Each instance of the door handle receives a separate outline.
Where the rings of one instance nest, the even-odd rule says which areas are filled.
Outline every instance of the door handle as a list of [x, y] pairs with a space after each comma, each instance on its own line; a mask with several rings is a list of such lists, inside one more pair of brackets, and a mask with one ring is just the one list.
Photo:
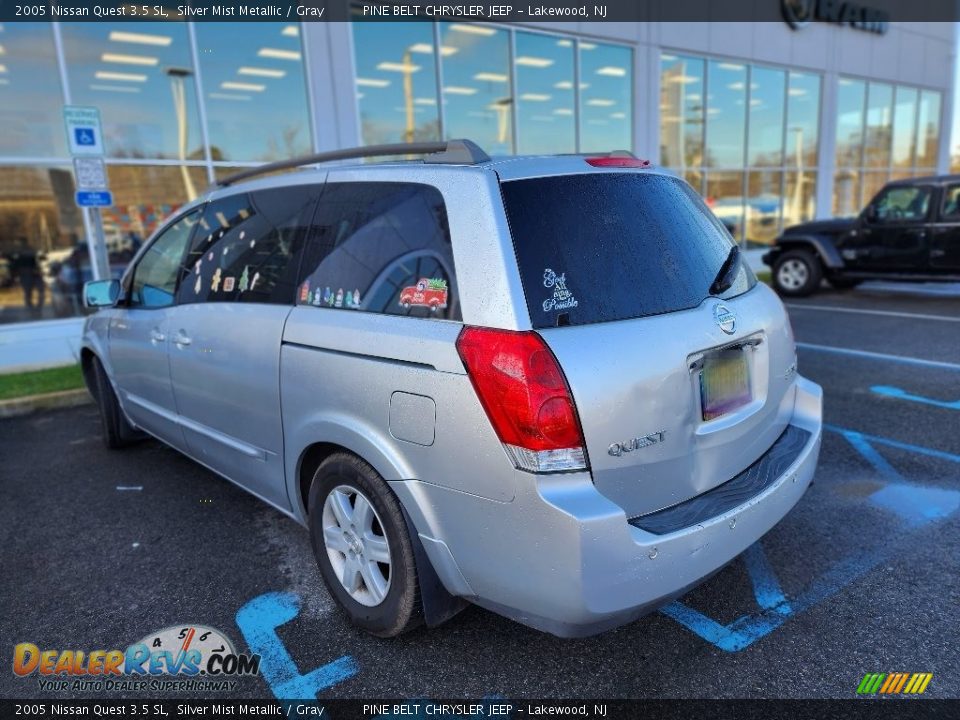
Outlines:
[[150, 339], [152, 343], [163, 343], [166, 339], [166, 335], [159, 330], [159, 329], [155, 328], [150, 330]]
[[174, 338], [174, 342], [177, 346], [184, 347], [189, 346], [192, 342], [191, 338], [187, 336], [183, 330], [179, 330]]
[[946, 255], [946, 250], [935, 248], [930, 250], [930, 256], [933, 258], [937, 258], [942, 257]]

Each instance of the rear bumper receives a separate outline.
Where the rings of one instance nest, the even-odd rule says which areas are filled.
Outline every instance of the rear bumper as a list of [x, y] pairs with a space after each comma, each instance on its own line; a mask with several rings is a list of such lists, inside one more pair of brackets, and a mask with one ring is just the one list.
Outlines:
[[[713, 505], [720, 512], [705, 518], [702, 506], [651, 525], [650, 516], [628, 520], [624, 512], [595, 489], [588, 473], [530, 478], [511, 503], [498, 503], [416, 481], [393, 484], [412, 517], [438, 575], [450, 592], [528, 625], [564, 637], [593, 635], [637, 618], [687, 591], [731, 561], [778, 523], [801, 498], [813, 477], [821, 442], [822, 392], [818, 385], [798, 377], [791, 426], [798, 430], [788, 457], [774, 445], [769, 454], [781, 453], [776, 473], [735, 496]], [[636, 525], [651, 526], [655, 533]]]

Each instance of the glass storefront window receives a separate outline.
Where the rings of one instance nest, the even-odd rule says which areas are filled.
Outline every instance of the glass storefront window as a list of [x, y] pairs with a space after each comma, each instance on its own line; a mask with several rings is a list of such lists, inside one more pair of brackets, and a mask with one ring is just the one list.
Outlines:
[[309, 152], [312, 144], [299, 26], [270, 23], [196, 23], [196, 32], [200, 69], [202, 73], [211, 157], [214, 161], [269, 161], [298, 156]]
[[45, 319], [74, 314], [72, 305], [54, 294], [61, 266], [72, 258], [88, 258], [86, 245], [82, 243], [83, 225], [81, 214], [74, 201], [74, 184], [70, 166], [18, 166], [0, 168], [0, 323]]
[[0, 30], [0, 97], [0, 154], [8, 156], [31, 157], [62, 157], [67, 153], [61, 108], [61, 90], [51, 28], [48, 23], [5, 23]]
[[95, 106], [100, 109], [106, 154], [110, 157], [134, 158], [203, 159], [203, 153], [193, 69], [186, 27], [181, 23], [138, 23], [133, 33], [127, 23], [95, 22], [61, 24], [67, 72], [74, 104]]
[[708, 62], [707, 82], [706, 133], [705, 164], [710, 167], [744, 167], [745, 130], [747, 87], [747, 69], [744, 64], [713, 60]]
[[813, 73], [795, 72], [722, 60], [701, 59], [668, 52], [660, 56], [660, 156], [663, 164], [667, 164], [707, 198], [710, 207], [734, 236], [749, 249], [770, 245], [782, 227], [814, 216], [817, 173], [821, 77]]
[[703, 131], [704, 103], [703, 98], [704, 76], [704, 60], [669, 54], [663, 54], [661, 58], [660, 117], [660, 156], [662, 164], [678, 168], [703, 166]]
[[866, 83], [845, 78], [841, 78], [838, 82], [837, 102], [838, 108], [836, 136], [836, 167], [861, 167], [863, 136], [864, 105], [866, 94]]
[[832, 214], [836, 217], [851, 217], [857, 215], [861, 210], [860, 191], [860, 173], [850, 169], [844, 169], [836, 172], [834, 177], [833, 200]]
[[748, 141], [747, 166], [779, 166], [783, 163], [784, 117], [786, 90], [786, 74], [782, 71], [758, 67], [752, 67], [750, 74]]
[[819, 145], [820, 76], [809, 73], [789, 72], [786, 149], [786, 165], [791, 168], [816, 167], [818, 163], [817, 153]]
[[[405, 142], [435, 141], [440, 139], [439, 112], [437, 97], [436, 57], [432, 24], [415, 22], [395, 23], [359, 22], [353, 24], [356, 74], [354, 80], [360, 115], [362, 140], [365, 145]], [[459, 50], [445, 45], [440, 49], [443, 54], [455, 53]]]
[[[201, 166], [185, 167], [138, 165], [108, 165], [108, 175], [115, 205], [101, 210], [107, 247], [111, 254], [126, 253], [132, 254], [158, 227], [163, 220], [190, 199], [189, 192], [190, 184], [201, 187], [207, 185], [205, 168]], [[190, 179], [184, 177], [185, 171]]]
[[[456, 23], [440, 23], [441, 62], [443, 86], [441, 94], [444, 105], [444, 132], [447, 138], [468, 138], [474, 140], [489, 154], [509, 154], [514, 152], [512, 125], [513, 99], [510, 77], [510, 39], [508, 31], [480, 25]], [[517, 55], [516, 64], [545, 70], [556, 62], [547, 57]]]
[[915, 88], [897, 87], [896, 89], [893, 124], [893, 165], [898, 168], [912, 168], [915, 163], [915, 152], [916, 120], [918, 97], [918, 92]]
[[706, 175], [706, 203], [731, 234], [738, 241], [743, 241], [744, 233], [744, 173], [733, 171], [709, 171]]
[[745, 205], [745, 240], [747, 249], [772, 245], [779, 232], [783, 205], [783, 173], [779, 170], [766, 170], [752, 171], [747, 174], [747, 195]]
[[515, 42], [516, 51], [515, 66], [516, 79], [518, 152], [528, 154], [571, 153], [576, 151], [574, 72], [574, 51], [572, 42], [545, 35], [517, 32]]
[[866, 83], [848, 78], [839, 78], [837, 130], [837, 164], [833, 200], [834, 215], [855, 216], [889, 179], [935, 174], [940, 131], [941, 94], [935, 91], [878, 83]]
[[815, 172], [797, 172], [789, 171], [784, 174], [783, 215], [782, 224], [784, 228], [814, 219], [815, 213], [816, 180], [817, 176]]
[[890, 166], [893, 114], [892, 110], [893, 96], [893, 86], [877, 83], [870, 83], [868, 89], [866, 120], [864, 139], [864, 164], [869, 167], [882, 168]]
[[918, 116], [917, 160], [916, 164], [920, 168], [928, 169], [933, 172], [937, 163], [941, 106], [941, 96], [939, 92], [924, 90], [920, 92], [920, 102]]
[[601, 152], [633, 149], [632, 134], [633, 122], [632, 76], [633, 54], [630, 48], [589, 42], [578, 41], [580, 68], [580, 152]]

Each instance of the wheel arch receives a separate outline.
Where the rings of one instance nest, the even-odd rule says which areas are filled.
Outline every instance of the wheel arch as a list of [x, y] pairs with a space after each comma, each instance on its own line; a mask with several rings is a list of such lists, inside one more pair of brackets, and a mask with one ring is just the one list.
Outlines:
[[798, 249], [806, 249], [811, 251], [816, 255], [824, 269], [833, 270], [841, 269], [844, 264], [839, 252], [830, 238], [816, 235], [806, 236], [784, 236], [777, 240], [777, 247], [781, 255], [788, 251]]

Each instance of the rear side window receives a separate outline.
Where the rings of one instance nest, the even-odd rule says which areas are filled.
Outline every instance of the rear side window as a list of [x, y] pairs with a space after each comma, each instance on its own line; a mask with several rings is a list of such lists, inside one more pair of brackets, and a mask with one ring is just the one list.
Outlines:
[[305, 185], [269, 189], [234, 195], [211, 202], [206, 207], [182, 267], [178, 298], [180, 304], [203, 302], [246, 302], [280, 304], [293, 304], [299, 262], [320, 186]]
[[352, 183], [328, 183], [322, 194], [304, 260], [297, 300], [302, 305], [395, 315], [460, 320], [460, 314], [447, 214], [441, 193], [431, 186], [407, 183], [356, 182]]
[[[502, 182], [502, 193], [533, 328], [596, 323], [642, 317], [696, 307], [709, 296], [709, 290], [734, 244], [728, 233], [685, 182], [668, 176], [636, 173], [589, 173]], [[748, 291], [757, 281], [743, 262], [733, 285], [721, 297], [728, 298]]]

